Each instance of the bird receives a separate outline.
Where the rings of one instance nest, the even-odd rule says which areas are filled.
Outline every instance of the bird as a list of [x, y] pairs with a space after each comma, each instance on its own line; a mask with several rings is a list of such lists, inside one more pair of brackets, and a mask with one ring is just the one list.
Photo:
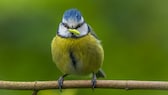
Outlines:
[[62, 20], [59, 24], [58, 27], [58, 29], [51, 43], [51, 52], [53, 61], [61, 72], [64, 74], [58, 78], [58, 87], [60, 90], [61, 91], [63, 84], [64, 78], [68, 75], [72, 75], [70, 74], [77, 75], [85, 75], [92, 74], [91, 85], [93, 89], [95, 88], [96, 84], [96, 79], [100, 77], [104, 78], [106, 76], [104, 72], [101, 68], [104, 60], [104, 51], [100, 41], [97, 36], [93, 30], [90, 25], [85, 22], [84, 18], [79, 10], [75, 8], [73, 8], [65, 11], [63, 15]]

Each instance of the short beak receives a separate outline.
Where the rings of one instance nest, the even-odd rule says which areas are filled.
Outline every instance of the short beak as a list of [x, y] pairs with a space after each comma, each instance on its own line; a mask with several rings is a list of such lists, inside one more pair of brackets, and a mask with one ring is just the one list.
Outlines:
[[79, 35], [81, 33], [76, 29], [68, 29], [68, 31], [76, 35]]

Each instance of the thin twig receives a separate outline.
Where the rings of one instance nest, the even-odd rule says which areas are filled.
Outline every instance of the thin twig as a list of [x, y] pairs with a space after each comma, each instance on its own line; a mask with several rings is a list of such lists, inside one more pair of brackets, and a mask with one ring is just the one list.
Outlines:
[[[154, 81], [141, 81], [125, 80], [97, 80], [97, 83], [95, 88], [102, 88], [119, 89], [124, 89], [128, 90], [133, 89], [143, 89], [164, 90], [168, 90], [168, 82]], [[6, 81], [0, 81], [0, 89], [4, 89], [19, 90], [37, 90], [52, 89], [58, 89], [58, 86], [57, 81], [43, 81], [27, 82], [22, 82]], [[91, 81], [89, 80], [66, 80], [63, 85], [63, 89], [72, 88], [91, 88]]]

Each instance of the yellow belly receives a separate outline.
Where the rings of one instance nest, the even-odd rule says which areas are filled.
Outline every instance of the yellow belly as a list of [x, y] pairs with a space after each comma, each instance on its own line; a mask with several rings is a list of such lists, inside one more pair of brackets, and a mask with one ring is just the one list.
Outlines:
[[[90, 34], [89, 34], [85, 36], [80, 38], [63, 38], [59, 36], [54, 37], [52, 42], [51, 49], [53, 60], [56, 64], [59, 69], [65, 74], [77, 74], [81, 75], [88, 74], [93, 72], [97, 72], [98, 70], [101, 66], [103, 62], [104, 56], [104, 52], [102, 46], [101, 46], [99, 41], [94, 37]], [[75, 65], [74, 63], [71, 56], [71, 52], [72, 53], [75, 60]]]

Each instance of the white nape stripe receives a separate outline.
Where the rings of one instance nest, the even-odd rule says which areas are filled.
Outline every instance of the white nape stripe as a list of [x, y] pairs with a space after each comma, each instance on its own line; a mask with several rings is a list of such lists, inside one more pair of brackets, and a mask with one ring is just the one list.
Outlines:
[[83, 23], [84, 22], [84, 18], [82, 16], [81, 19], [78, 23]]

